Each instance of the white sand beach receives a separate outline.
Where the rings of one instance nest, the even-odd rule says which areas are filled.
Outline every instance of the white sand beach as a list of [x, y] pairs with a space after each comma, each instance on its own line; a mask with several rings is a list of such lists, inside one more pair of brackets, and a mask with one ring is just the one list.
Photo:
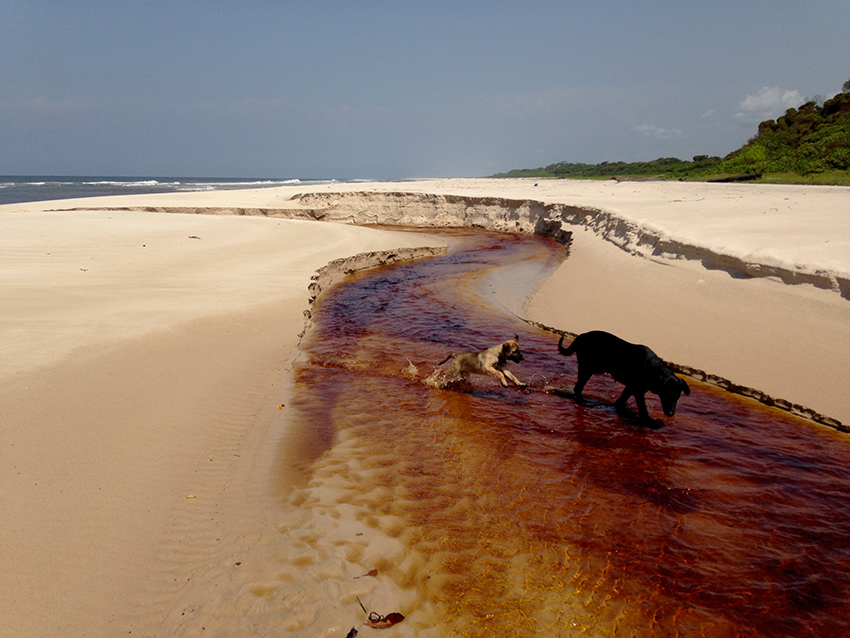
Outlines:
[[274, 488], [277, 449], [286, 435], [287, 372], [296, 357], [312, 273], [332, 259], [370, 251], [443, 244], [437, 237], [327, 222], [438, 224], [485, 218], [499, 208], [511, 212], [493, 225], [507, 227], [540, 207], [561, 206], [574, 211], [562, 227], [574, 233], [569, 257], [519, 310], [524, 318], [574, 333], [600, 328], [652, 347], [663, 359], [698, 368], [850, 424], [850, 371], [850, 188], [647, 182], [449, 179], [384, 183], [338, 184], [70, 200], [0, 206], [0, 484], [0, 544], [6, 555], [0, 580], [0, 636], [156, 635], [159, 627], [181, 627], [186, 614], [196, 616], [210, 635], [223, 635], [213, 603], [226, 606], [210, 577], [208, 607], [185, 605], [186, 574], [213, 554], [229, 558], [218, 579], [239, 564], [274, 577], [257, 546], [279, 497]]

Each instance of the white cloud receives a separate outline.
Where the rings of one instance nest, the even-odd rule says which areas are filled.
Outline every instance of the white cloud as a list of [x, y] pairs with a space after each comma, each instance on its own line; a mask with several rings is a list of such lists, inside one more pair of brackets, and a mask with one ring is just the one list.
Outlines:
[[680, 129], [666, 129], [648, 124], [643, 124], [634, 127], [633, 130], [638, 133], [646, 137], [651, 137], [662, 140], [670, 140], [682, 137], [683, 133]]
[[783, 90], [778, 87], [770, 87], [764, 86], [754, 95], [748, 95], [740, 104], [734, 119], [744, 123], [755, 123], [774, 118], [782, 114], [789, 108], [798, 106], [805, 100], [797, 90]]

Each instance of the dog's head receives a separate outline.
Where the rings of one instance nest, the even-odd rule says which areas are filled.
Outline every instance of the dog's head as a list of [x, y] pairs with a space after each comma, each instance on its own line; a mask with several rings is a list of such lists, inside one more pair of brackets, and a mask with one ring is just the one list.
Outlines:
[[512, 340], [507, 341], [502, 344], [502, 358], [505, 360], [509, 360], [518, 363], [524, 360], [524, 357], [518, 345], [518, 335]]
[[686, 395], [690, 395], [690, 390], [685, 381], [670, 373], [662, 382], [657, 393], [661, 402], [663, 411], [666, 416], [671, 417], [675, 415], [677, 403], [682, 393]]

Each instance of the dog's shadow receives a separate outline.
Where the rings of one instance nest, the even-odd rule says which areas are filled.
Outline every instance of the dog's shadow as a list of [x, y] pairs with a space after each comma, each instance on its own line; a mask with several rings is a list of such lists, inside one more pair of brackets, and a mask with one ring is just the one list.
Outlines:
[[486, 399], [491, 399], [506, 400], [510, 397], [516, 397], [517, 394], [522, 395], [528, 394], [534, 390], [527, 386], [509, 386], [506, 388], [500, 385], [490, 386], [485, 386], [477, 385], [471, 381], [467, 380], [455, 380], [447, 383], [439, 388], [446, 391], [469, 395]]
[[544, 391], [546, 391], [554, 395], [574, 401], [576, 404], [588, 409], [597, 410], [603, 410], [610, 413], [615, 413], [625, 422], [636, 427], [647, 428], [657, 430], [663, 428], [663, 421], [651, 417], [643, 418], [638, 414], [627, 408], [620, 408], [614, 403], [609, 403], [583, 397], [578, 401], [572, 386], [558, 388], [552, 387], [546, 387]]
[[631, 425], [638, 427], [646, 428], [654, 430], [658, 430], [662, 428], [664, 424], [662, 420], [656, 419], [650, 416], [645, 418], [627, 408], [620, 408], [613, 404], [612, 407], [620, 417], [623, 420]]

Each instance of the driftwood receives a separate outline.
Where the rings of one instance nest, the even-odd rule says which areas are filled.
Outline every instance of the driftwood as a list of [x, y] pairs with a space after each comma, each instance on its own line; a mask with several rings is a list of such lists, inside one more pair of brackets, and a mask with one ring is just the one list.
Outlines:
[[666, 181], [666, 179], [663, 175], [647, 176], [622, 176], [616, 175], [609, 178], [619, 183], [620, 182], [631, 182], [654, 181]]
[[747, 174], [741, 174], [735, 175], [719, 178], [707, 180], [708, 182], [715, 183], [724, 183], [745, 181], [749, 181], [761, 178], [762, 174], [760, 173], [749, 173]]

